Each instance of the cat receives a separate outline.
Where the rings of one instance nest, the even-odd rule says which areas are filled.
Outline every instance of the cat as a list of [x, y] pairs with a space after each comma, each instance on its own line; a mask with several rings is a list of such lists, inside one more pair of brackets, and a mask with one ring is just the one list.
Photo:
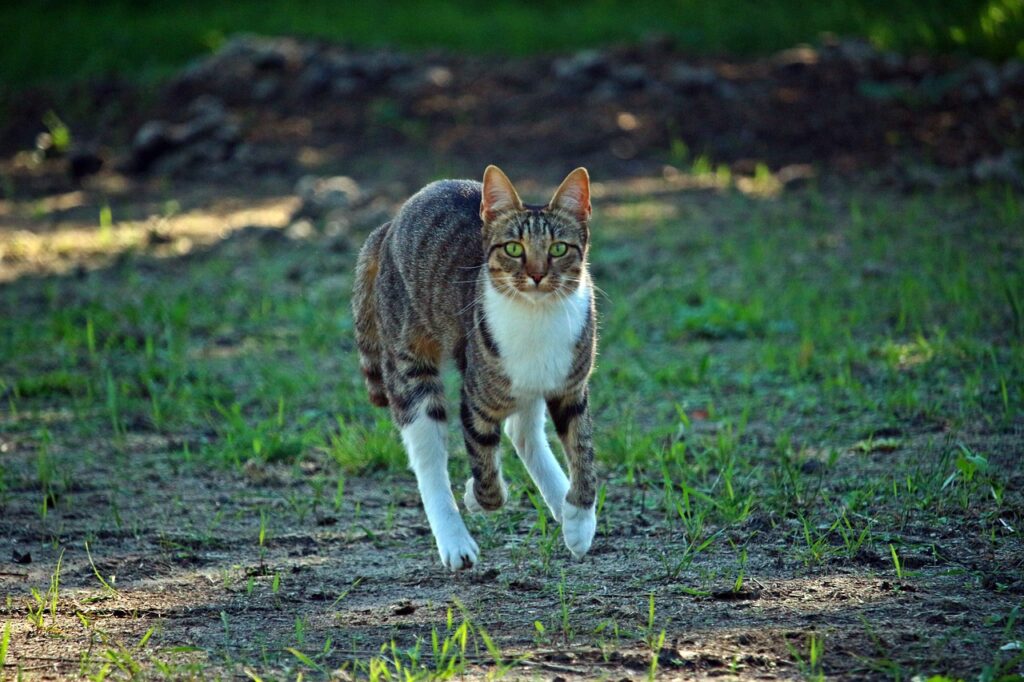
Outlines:
[[[504, 172], [492, 165], [485, 170], [482, 183], [469, 180], [444, 180], [431, 183], [407, 200], [393, 219], [377, 228], [368, 237], [358, 256], [353, 294], [355, 329], [361, 367], [372, 404], [388, 407], [401, 434], [442, 563], [452, 571], [469, 568], [478, 562], [479, 548], [465, 526], [453, 495], [447, 468], [447, 409], [439, 370], [443, 359], [453, 358], [462, 376], [460, 419], [472, 474], [465, 487], [464, 506], [472, 512], [497, 510], [509, 496], [500, 468], [501, 424], [562, 531], [566, 546], [577, 559], [590, 549], [596, 529], [595, 497], [596, 477], [587, 386], [596, 351], [596, 313], [593, 288], [587, 265], [591, 211], [589, 174], [581, 167], [568, 174], [547, 205], [525, 205]], [[565, 475], [545, 436], [545, 410], [550, 414], [568, 460], [570, 476]]]

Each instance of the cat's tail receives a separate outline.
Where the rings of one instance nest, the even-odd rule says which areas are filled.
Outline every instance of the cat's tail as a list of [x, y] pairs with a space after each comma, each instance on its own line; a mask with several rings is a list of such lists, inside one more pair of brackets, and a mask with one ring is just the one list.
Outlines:
[[391, 222], [387, 222], [375, 229], [368, 237], [359, 254], [356, 267], [352, 301], [356, 344], [359, 352], [361, 369], [365, 379], [371, 403], [381, 407], [389, 406], [381, 366], [383, 349], [379, 332], [379, 323], [374, 301], [374, 289], [379, 269], [381, 246], [391, 226]]

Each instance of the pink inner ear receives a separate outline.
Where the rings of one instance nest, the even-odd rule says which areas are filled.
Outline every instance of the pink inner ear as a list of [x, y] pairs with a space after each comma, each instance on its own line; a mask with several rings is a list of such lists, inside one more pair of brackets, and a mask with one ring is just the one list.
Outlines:
[[502, 211], [517, 209], [521, 204], [517, 194], [505, 175], [495, 167], [489, 167], [484, 175], [481, 205], [481, 217], [485, 220], [489, 220]]
[[554, 205], [569, 211], [582, 220], [589, 219], [591, 212], [589, 180], [586, 174], [582, 172], [574, 172], [563, 183], [556, 195]]

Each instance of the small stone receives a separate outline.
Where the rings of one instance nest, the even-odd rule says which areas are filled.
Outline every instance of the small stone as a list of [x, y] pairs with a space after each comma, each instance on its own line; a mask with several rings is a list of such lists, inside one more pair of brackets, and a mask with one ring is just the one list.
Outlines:
[[359, 202], [362, 193], [358, 184], [351, 178], [344, 176], [321, 178], [314, 176], [305, 176], [297, 182], [295, 191], [302, 199], [303, 203], [296, 216], [319, 219], [339, 209], [347, 209]]
[[644, 88], [650, 79], [644, 66], [640, 65], [625, 65], [614, 68], [611, 73], [611, 78], [620, 85], [629, 90], [635, 90]]
[[682, 63], [672, 67], [667, 78], [668, 82], [678, 89], [686, 91], [700, 90], [709, 88], [717, 82], [718, 77], [712, 68], [704, 67], [695, 67]]
[[253, 65], [262, 70], [282, 69], [286, 66], [287, 62], [286, 56], [274, 46], [258, 47], [252, 58]]
[[268, 77], [258, 80], [254, 85], [252, 91], [252, 97], [254, 101], [266, 102], [274, 99], [281, 93], [281, 84], [277, 79]]
[[154, 120], [143, 124], [137, 132], [133, 140], [131, 165], [132, 169], [140, 172], [147, 170], [158, 157], [174, 146], [171, 133], [170, 126], [166, 122]]
[[453, 82], [454, 78], [451, 70], [442, 66], [432, 66], [427, 69], [425, 73], [425, 79], [432, 85], [443, 88], [448, 86]]
[[976, 162], [971, 169], [971, 175], [977, 182], [1002, 182], [1019, 187], [1024, 186], [1024, 174], [1022, 174], [1020, 154], [1008, 150], [998, 157], [986, 157]]
[[72, 149], [68, 156], [68, 169], [69, 173], [74, 180], [79, 180], [90, 175], [97, 173], [103, 167], [103, 159], [98, 155], [94, 149], [86, 147], [77, 147]]
[[330, 70], [323, 64], [318, 61], [307, 66], [302, 73], [298, 81], [298, 86], [300, 94], [304, 97], [309, 97], [321, 94], [327, 90], [331, 84], [332, 75]]
[[288, 226], [285, 231], [285, 236], [292, 240], [302, 240], [310, 238], [315, 232], [312, 222], [306, 219], [302, 219], [295, 222]]
[[361, 81], [356, 78], [346, 76], [342, 76], [332, 80], [330, 84], [330, 90], [333, 95], [344, 96], [352, 94], [358, 91], [362, 85]]
[[553, 65], [554, 74], [558, 79], [583, 81], [599, 78], [607, 74], [609, 70], [608, 58], [601, 52], [597, 50], [583, 50], [569, 57], [556, 60]]
[[1018, 85], [1024, 85], [1024, 61], [1017, 59], [1009, 59], [1003, 66], [1000, 72], [1000, 76], [1005, 85], [1009, 86]]

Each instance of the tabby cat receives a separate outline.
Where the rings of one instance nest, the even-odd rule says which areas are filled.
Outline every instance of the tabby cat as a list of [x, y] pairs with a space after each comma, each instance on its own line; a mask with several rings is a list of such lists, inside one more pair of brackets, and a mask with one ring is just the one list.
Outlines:
[[[593, 289], [587, 267], [591, 208], [589, 176], [583, 167], [570, 172], [547, 205], [524, 205], [507, 176], [493, 164], [486, 169], [482, 181], [446, 180], [431, 183], [407, 200], [393, 220], [372, 231], [358, 257], [353, 299], [357, 346], [371, 401], [378, 406], [389, 406], [416, 476], [425, 512], [444, 565], [454, 571], [476, 564], [480, 550], [464, 524], [452, 492], [447, 467], [447, 412], [439, 370], [443, 358], [453, 358], [462, 376], [460, 419], [472, 474], [465, 487], [464, 504], [469, 511], [492, 511], [504, 505], [508, 492], [500, 468], [501, 423], [563, 532], [565, 544], [576, 558], [589, 551], [595, 532], [595, 470], [587, 384], [596, 351], [596, 323]], [[550, 414], [568, 459], [570, 477], [563, 472], [545, 436], [545, 407]]]

